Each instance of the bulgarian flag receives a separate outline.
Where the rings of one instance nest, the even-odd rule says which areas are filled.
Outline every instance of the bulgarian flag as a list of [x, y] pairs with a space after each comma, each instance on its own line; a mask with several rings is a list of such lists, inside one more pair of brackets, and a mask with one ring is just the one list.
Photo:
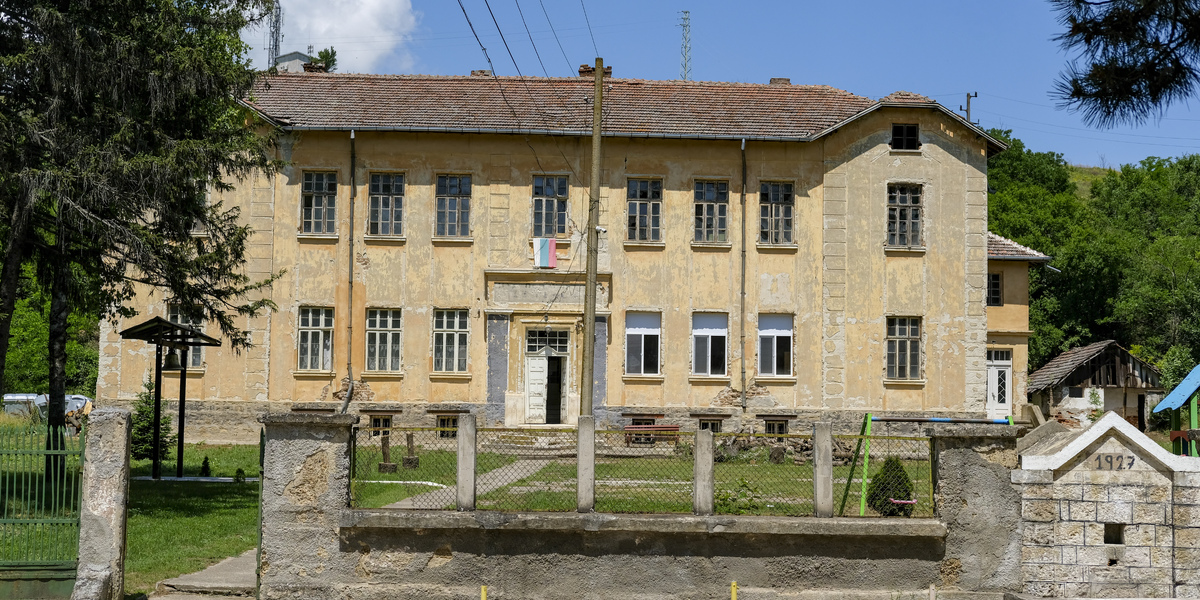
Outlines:
[[534, 259], [534, 266], [538, 268], [556, 268], [557, 259], [556, 254], [556, 240], [552, 238], [535, 238], [533, 247]]

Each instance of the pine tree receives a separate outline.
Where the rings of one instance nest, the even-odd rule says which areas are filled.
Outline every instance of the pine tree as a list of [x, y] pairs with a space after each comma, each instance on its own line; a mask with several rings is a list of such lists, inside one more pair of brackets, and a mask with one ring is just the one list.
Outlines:
[[[131, 458], [135, 460], [153, 460], [154, 402], [154, 391], [155, 387], [153, 381], [147, 378], [144, 384], [144, 390], [138, 393], [132, 418]], [[171, 433], [171, 427], [169, 419], [163, 418], [160, 427], [160, 461], [165, 461], [169, 458], [171, 449], [176, 443], [176, 436]]]
[[867, 505], [882, 516], [912, 516], [915, 504], [895, 504], [892, 500], [910, 501], [913, 496], [913, 484], [899, 459], [895, 457], [889, 457], [873, 478], [868, 488]]

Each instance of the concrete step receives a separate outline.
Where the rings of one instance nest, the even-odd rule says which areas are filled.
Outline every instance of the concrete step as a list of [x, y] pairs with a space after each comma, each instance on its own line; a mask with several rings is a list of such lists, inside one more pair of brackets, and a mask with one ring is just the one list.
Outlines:
[[[256, 590], [256, 576], [255, 571], [257, 556], [256, 547], [236, 557], [228, 558], [199, 572], [187, 574], [159, 582], [156, 587], [156, 598], [162, 595], [186, 594], [211, 596], [232, 596], [253, 597]], [[175, 600], [176, 596], [167, 596]]]

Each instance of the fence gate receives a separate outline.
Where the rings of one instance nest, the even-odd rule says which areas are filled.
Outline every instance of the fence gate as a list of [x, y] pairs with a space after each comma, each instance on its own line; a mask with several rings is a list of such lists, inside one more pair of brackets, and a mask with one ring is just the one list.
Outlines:
[[83, 435], [68, 427], [65, 434], [49, 439], [47, 424], [0, 425], [0, 598], [69, 598], [74, 587], [79, 531]]

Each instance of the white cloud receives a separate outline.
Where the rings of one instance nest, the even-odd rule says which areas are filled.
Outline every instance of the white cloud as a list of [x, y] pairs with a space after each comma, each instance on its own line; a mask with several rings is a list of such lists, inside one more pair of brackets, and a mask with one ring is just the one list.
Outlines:
[[[407, 42], [416, 28], [420, 14], [413, 10], [411, 0], [284, 0], [283, 5], [283, 37], [280, 54], [296, 51], [304, 52], [312, 45], [314, 52], [332, 45], [337, 51], [337, 71], [348, 73], [382, 73], [403, 72], [412, 69], [414, 60], [407, 48]], [[250, 55], [256, 68], [266, 68], [269, 24], [265, 23], [260, 27], [243, 32], [243, 38], [253, 49]]]

